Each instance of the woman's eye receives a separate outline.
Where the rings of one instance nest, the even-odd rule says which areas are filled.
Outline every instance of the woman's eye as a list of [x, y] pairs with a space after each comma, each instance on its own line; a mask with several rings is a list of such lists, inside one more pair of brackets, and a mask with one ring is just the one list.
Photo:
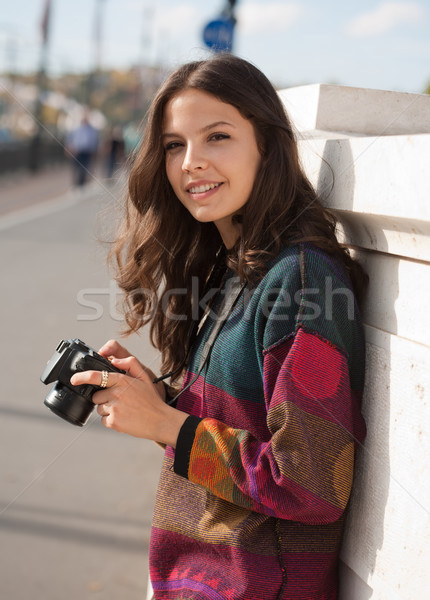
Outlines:
[[173, 150], [177, 148], [182, 146], [181, 142], [173, 141], [165, 145], [165, 151]]
[[226, 139], [229, 139], [230, 137], [229, 135], [222, 133], [215, 133], [211, 135], [209, 139], [214, 141], [218, 141]]

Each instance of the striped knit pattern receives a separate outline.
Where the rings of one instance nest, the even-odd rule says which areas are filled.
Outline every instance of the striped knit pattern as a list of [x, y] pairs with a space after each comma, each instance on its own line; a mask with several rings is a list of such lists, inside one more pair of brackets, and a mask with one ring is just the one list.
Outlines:
[[[344, 514], [352, 484], [355, 448], [365, 437], [365, 426], [359, 409], [364, 375], [364, 347], [359, 313], [343, 269], [320, 250], [306, 244], [301, 263], [299, 247], [288, 247], [279, 255], [260, 284], [251, 292], [246, 290], [216, 339], [208, 365], [193, 385], [179, 399], [178, 408], [198, 418], [188, 419], [179, 437], [176, 451], [167, 447], [156, 503], [150, 551], [150, 573], [156, 599], [289, 600], [335, 600], [337, 596], [337, 572]], [[197, 340], [183, 385], [190, 381], [198, 369], [201, 351], [214, 322], [208, 317]]]

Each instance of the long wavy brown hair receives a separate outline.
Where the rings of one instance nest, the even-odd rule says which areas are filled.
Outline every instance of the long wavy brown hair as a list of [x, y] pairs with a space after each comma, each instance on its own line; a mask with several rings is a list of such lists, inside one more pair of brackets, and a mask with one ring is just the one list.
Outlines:
[[241, 235], [236, 245], [227, 255], [228, 266], [237, 272], [241, 279], [254, 286], [264, 274], [269, 261], [286, 245], [305, 241], [311, 242], [342, 261], [358, 296], [363, 288], [364, 276], [361, 268], [338, 242], [335, 235], [336, 219], [323, 206], [300, 166], [296, 141], [289, 119], [275, 89], [265, 75], [249, 62], [229, 54], [222, 54], [210, 59], [186, 64], [170, 75], [158, 92], [149, 111], [142, 145], [137, 154], [130, 174], [125, 216], [111, 254], [117, 268], [117, 281], [125, 296], [126, 333], [135, 332], [149, 322], [152, 344], [162, 352], [162, 372], [176, 371], [176, 377], [180, 376], [191, 321], [198, 313], [195, 306], [206, 285], [222, 242], [215, 224], [197, 222], [176, 197], [166, 176], [164, 147], [162, 141], [163, 121], [166, 104], [179, 93], [190, 88], [202, 90], [235, 107], [253, 124], [261, 156], [261, 161], [251, 194], [240, 215]]

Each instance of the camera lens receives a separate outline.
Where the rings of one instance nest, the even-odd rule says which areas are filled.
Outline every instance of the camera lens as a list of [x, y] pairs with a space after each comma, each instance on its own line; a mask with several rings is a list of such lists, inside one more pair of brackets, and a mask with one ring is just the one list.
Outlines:
[[93, 402], [63, 385], [57, 383], [48, 393], [45, 399], [44, 403], [53, 412], [58, 416], [72, 424], [79, 426], [84, 426], [94, 408]]

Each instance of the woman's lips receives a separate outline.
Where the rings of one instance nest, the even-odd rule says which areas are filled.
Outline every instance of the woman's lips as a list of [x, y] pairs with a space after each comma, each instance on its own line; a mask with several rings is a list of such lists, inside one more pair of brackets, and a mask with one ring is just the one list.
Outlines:
[[192, 194], [198, 194], [207, 192], [218, 187], [223, 184], [219, 183], [208, 183], [206, 184], [198, 184], [190, 186], [187, 189], [188, 192]]
[[197, 199], [204, 199], [215, 193], [217, 189], [223, 185], [223, 183], [208, 183], [206, 184], [200, 184], [188, 186], [187, 192], [192, 198]]

